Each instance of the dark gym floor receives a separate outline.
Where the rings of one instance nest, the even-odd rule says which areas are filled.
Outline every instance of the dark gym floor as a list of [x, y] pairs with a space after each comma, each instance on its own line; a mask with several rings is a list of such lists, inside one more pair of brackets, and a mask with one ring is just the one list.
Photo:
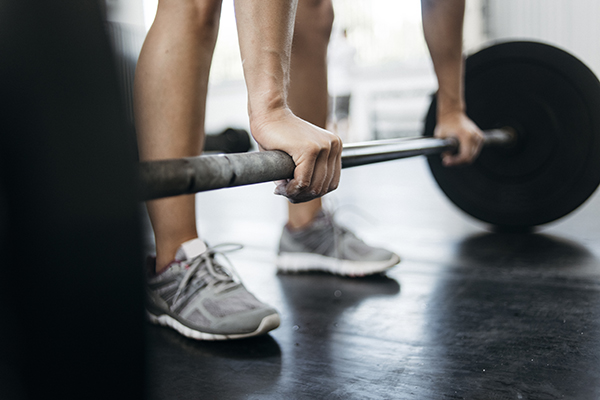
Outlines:
[[401, 264], [384, 275], [355, 279], [319, 274], [277, 275], [273, 261], [279, 234], [286, 217], [286, 201], [272, 195], [272, 183], [198, 194], [200, 230], [209, 243], [234, 242], [244, 244], [244, 249], [229, 256], [248, 288], [261, 299], [277, 307], [282, 316], [282, 325], [266, 337], [226, 342], [201, 342], [185, 339], [169, 329], [148, 325], [150, 392], [152, 399], [588, 399], [600, 399], [600, 228], [597, 223], [600, 201], [596, 196], [570, 215], [531, 234], [497, 234], [455, 208], [438, 189], [429, 174], [424, 157], [344, 170], [341, 187], [330, 199], [339, 222], [357, 231], [365, 241], [390, 247], [402, 257]]

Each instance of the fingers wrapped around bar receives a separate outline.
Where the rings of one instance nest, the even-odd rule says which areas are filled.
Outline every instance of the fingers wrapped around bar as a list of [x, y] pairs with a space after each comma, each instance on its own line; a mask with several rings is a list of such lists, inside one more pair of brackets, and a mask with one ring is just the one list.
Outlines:
[[484, 142], [484, 137], [482, 132], [477, 125], [462, 112], [457, 112], [438, 117], [438, 122], [434, 132], [435, 136], [442, 139], [453, 137], [457, 139], [459, 143], [459, 147], [457, 152], [446, 152], [442, 154], [443, 162], [444, 166], [453, 166], [463, 164], [469, 164], [475, 161], [481, 150]]
[[341, 139], [335, 135], [297, 117], [288, 110], [273, 115], [252, 126], [252, 133], [260, 146], [261, 150], [281, 150], [290, 155], [296, 166], [293, 178], [285, 181], [278, 181], [275, 193], [286, 197], [293, 203], [305, 202], [324, 195], [338, 187], [341, 171], [341, 156], [342, 146]]

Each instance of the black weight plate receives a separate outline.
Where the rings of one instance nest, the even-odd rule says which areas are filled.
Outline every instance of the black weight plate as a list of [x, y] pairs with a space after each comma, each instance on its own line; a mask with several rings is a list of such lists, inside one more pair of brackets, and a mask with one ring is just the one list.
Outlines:
[[[551, 222], [569, 213], [584, 203], [600, 184], [600, 83], [593, 73], [580, 61], [564, 51], [545, 44], [530, 42], [508, 42], [489, 47], [467, 58], [465, 73], [465, 95], [468, 114], [482, 130], [512, 126], [517, 130], [518, 138], [516, 145], [508, 149], [485, 147], [479, 158], [471, 165], [464, 167], [443, 167], [439, 156], [430, 156], [428, 160], [433, 175], [444, 193], [461, 209], [476, 218], [498, 226], [514, 228], [530, 227]], [[425, 136], [432, 136], [435, 126], [436, 104], [433, 100], [426, 119]]]

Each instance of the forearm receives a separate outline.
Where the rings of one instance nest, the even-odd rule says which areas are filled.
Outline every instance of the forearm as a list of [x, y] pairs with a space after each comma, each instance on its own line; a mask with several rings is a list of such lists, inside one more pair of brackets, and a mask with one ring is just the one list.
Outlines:
[[438, 102], [438, 116], [454, 112], [465, 112], [465, 107], [463, 89], [463, 69], [462, 36], [465, 5], [465, 0], [422, 0], [423, 25], [425, 37], [431, 56], [439, 87], [437, 98]]
[[287, 92], [289, 84], [289, 72], [293, 31], [297, 0], [235, 0], [236, 16], [240, 47], [246, 83], [248, 90], [249, 101], [248, 105], [251, 125], [268, 113], [279, 110], [287, 111]]
[[293, 179], [280, 182], [275, 193], [286, 196], [293, 202], [308, 201], [321, 196], [337, 187], [341, 170], [341, 140], [336, 136], [297, 117], [290, 111], [287, 100], [290, 75], [291, 49], [297, 0], [235, 0], [237, 25], [245, 78], [248, 91], [248, 106], [251, 132], [262, 150], [282, 150], [292, 157], [296, 166]]
[[455, 137], [460, 142], [458, 154], [447, 152], [442, 155], [444, 164], [448, 166], [473, 162], [481, 149], [483, 140], [482, 133], [475, 123], [467, 117], [464, 97], [462, 39], [465, 5], [465, 0], [422, 0], [423, 23], [425, 38], [428, 45], [438, 82], [437, 105], [437, 124], [435, 130], [435, 137]]

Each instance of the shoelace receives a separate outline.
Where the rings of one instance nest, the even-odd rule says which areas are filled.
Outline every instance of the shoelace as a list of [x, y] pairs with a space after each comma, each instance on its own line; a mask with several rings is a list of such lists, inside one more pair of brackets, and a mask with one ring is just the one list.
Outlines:
[[341, 259], [342, 255], [341, 244], [345, 235], [349, 235], [353, 237], [362, 242], [362, 240], [356, 237], [354, 233], [343, 226], [339, 225], [334, 219], [335, 214], [339, 212], [343, 208], [348, 210], [368, 221], [372, 220], [373, 217], [367, 219], [367, 214], [362, 210], [356, 207], [346, 205], [337, 207], [332, 211], [323, 211], [324, 217], [332, 227], [334, 232], [333, 234], [334, 248], [336, 258]]
[[[195, 292], [209, 285], [219, 288], [216, 293], [220, 293], [229, 289], [239, 286], [241, 281], [229, 259], [223, 254], [241, 249], [243, 246], [236, 244], [229, 244], [225, 243], [213, 247], [209, 247], [204, 253], [194, 258], [188, 266], [184, 276], [173, 299], [173, 304], [177, 303], [179, 299], [185, 292], [189, 285], [195, 287]], [[214, 259], [217, 254], [222, 255], [228, 262], [231, 271], [229, 271]], [[216, 249], [232, 245], [233, 248], [219, 251]]]

